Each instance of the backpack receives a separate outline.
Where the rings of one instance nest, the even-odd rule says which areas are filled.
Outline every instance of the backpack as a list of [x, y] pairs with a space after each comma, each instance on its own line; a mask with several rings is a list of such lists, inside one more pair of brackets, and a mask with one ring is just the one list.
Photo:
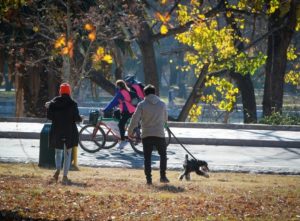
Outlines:
[[138, 103], [142, 101], [142, 99], [138, 96], [136, 92], [132, 90], [130, 90], [129, 95], [130, 93], [131, 100], [131, 104], [136, 107], [138, 104]]

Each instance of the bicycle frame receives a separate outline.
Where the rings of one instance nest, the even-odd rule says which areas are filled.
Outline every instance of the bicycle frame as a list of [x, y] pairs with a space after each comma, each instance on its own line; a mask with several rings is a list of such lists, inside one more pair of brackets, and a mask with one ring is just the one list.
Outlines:
[[[104, 118], [101, 116], [98, 120], [96, 124], [88, 124], [81, 129], [79, 133], [79, 143], [82, 148], [86, 151], [90, 153], [94, 153], [102, 149], [109, 149], [115, 146], [120, 139], [121, 141], [118, 123], [115, 119], [111, 118]], [[141, 142], [141, 138], [139, 129], [137, 127], [138, 131], [134, 130], [134, 137], [128, 137], [128, 141], [135, 152], [139, 154], [143, 154], [143, 147]], [[170, 133], [167, 127], [167, 146], [170, 141]], [[113, 139], [108, 140], [109, 137]]]
[[[106, 137], [110, 132], [116, 139], [120, 140], [121, 138], [119, 130], [119, 128], [113, 127], [112, 129], [111, 125], [110, 125], [104, 122], [112, 121], [114, 121], [113, 118], [104, 118], [100, 118], [100, 120], [97, 124], [97, 126], [101, 126], [105, 127], [106, 130], [107, 128]], [[107, 121], [105, 120], [107, 119]]]

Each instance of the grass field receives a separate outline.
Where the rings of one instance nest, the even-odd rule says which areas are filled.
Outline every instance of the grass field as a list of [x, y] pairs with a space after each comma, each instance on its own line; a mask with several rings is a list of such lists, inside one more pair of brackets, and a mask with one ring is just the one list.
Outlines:
[[54, 170], [42, 169], [33, 164], [12, 164], [0, 163], [0, 220], [22, 220], [17, 218], [24, 218], [52, 220], [300, 220], [300, 176], [292, 176], [266, 175], [231, 173], [212, 173], [209, 180], [192, 174], [192, 181], [178, 181], [179, 171], [169, 171], [168, 176], [171, 182], [167, 184], [159, 184], [158, 171], [153, 171], [153, 186], [145, 186], [145, 178], [142, 170], [115, 168], [95, 168], [81, 167], [79, 171], [71, 171], [69, 177], [72, 181], [71, 185], [65, 186], [60, 183], [55, 183], [51, 180]]

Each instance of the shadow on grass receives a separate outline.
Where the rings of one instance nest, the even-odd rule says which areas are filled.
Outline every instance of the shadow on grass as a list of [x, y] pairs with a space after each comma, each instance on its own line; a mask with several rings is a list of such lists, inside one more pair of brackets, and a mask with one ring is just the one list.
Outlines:
[[72, 181], [68, 184], [64, 186], [72, 186], [81, 187], [85, 187], [83, 188], [94, 186], [91, 184], [89, 184], [85, 182], [76, 182]]
[[89, 183], [85, 182], [80, 182], [72, 181], [72, 180], [67, 184], [63, 184], [60, 179], [57, 183], [53, 178], [49, 178], [51, 179], [47, 180], [47, 184], [50, 185], [56, 185], [69, 186], [84, 187], [82, 188], [92, 187], [93, 185]]
[[50, 221], [49, 219], [39, 218], [36, 219], [31, 217], [25, 217], [27, 216], [19, 213], [21, 212], [17, 211], [3, 210], [0, 210], [0, 220], [3, 221], [13, 221], [17, 220], [28, 221]]
[[154, 186], [152, 187], [158, 191], [164, 191], [174, 193], [180, 193], [185, 191], [185, 189], [181, 187], [167, 184], [166, 185]]

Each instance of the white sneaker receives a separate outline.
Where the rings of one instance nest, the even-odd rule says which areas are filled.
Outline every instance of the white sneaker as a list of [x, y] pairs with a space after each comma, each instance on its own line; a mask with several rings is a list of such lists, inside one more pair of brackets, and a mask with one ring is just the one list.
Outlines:
[[120, 141], [118, 147], [119, 150], [125, 149], [124, 148], [127, 144], [129, 142], [125, 141]]

